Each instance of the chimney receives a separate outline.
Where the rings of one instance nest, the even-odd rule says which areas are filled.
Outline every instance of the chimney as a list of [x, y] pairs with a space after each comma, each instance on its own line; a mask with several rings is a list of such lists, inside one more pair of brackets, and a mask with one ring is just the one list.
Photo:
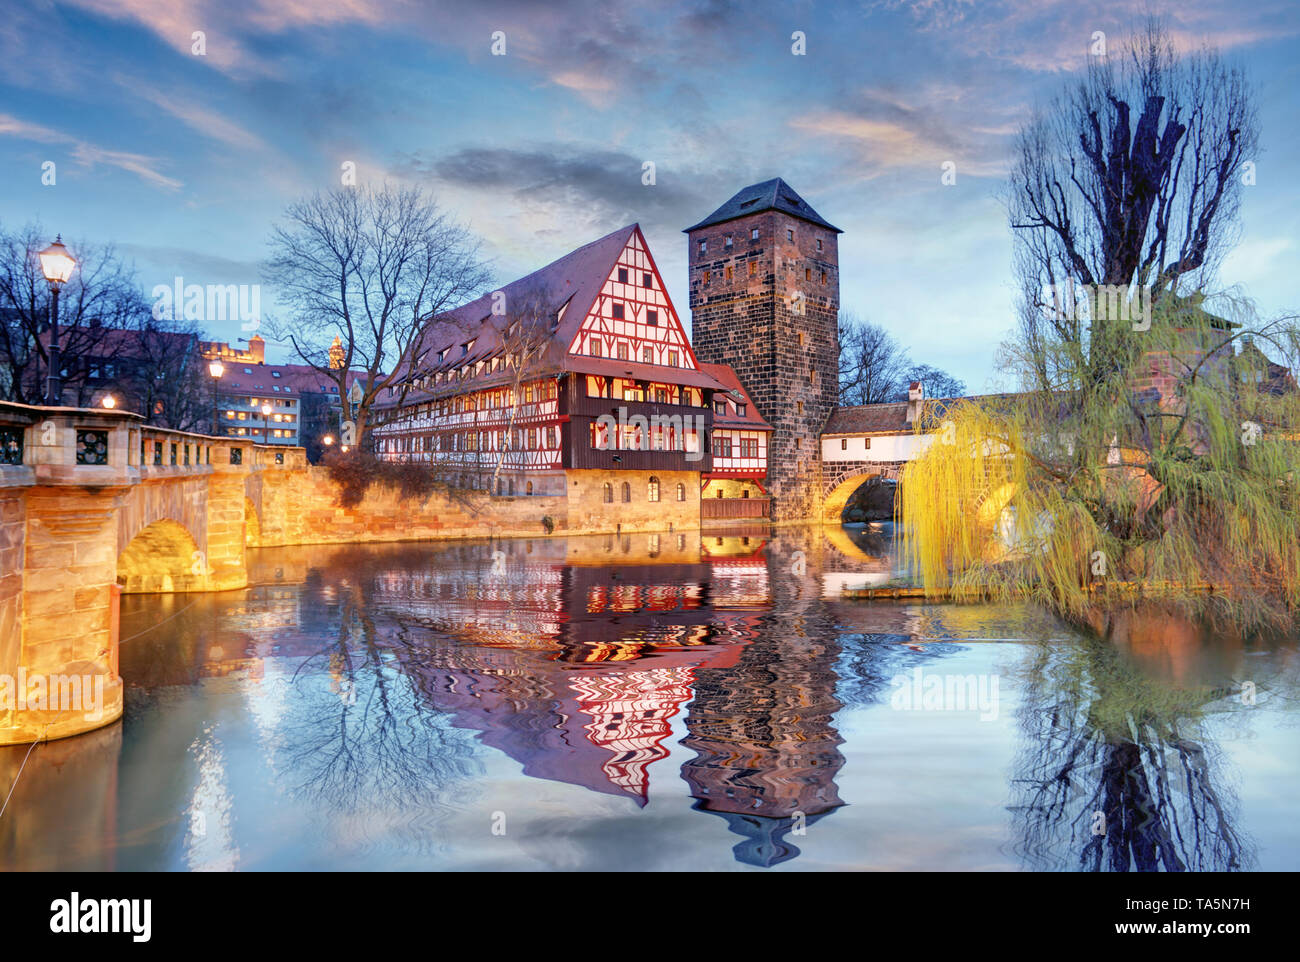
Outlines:
[[248, 341], [249, 351], [252, 356], [253, 361], [258, 364], [263, 364], [265, 361], [265, 340], [259, 335], [254, 334]]
[[914, 381], [909, 384], [906, 423], [910, 425], [916, 424], [920, 419], [924, 394], [922, 383], [918, 381]]

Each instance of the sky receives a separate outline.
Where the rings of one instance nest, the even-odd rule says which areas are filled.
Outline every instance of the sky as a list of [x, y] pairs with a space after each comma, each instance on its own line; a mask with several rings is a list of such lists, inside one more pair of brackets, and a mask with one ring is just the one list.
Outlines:
[[[147, 292], [158, 284], [259, 284], [270, 230], [290, 201], [340, 183], [342, 164], [355, 163], [358, 183], [417, 183], [480, 238], [498, 284], [509, 281], [627, 223], [640, 222], [680, 315], [689, 324], [684, 233], [745, 185], [780, 175], [825, 218], [840, 228], [841, 308], [889, 329], [916, 361], [947, 369], [976, 391], [1008, 388], [994, 356], [1013, 325], [1012, 239], [1002, 198], [1017, 127], [1084, 68], [1097, 30], [1113, 51], [1150, 10], [1164, 17], [1180, 50], [1209, 44], [1247, 69], [1256, 87], [1262, 132], [1255, 184], [1243, 191], [1240, 243], [1223, 265], [1220, 283], [1239, 285], [1266, 316], [1300, 309], [1298, 230], [1300, 218], [1300, 5], [1294, 0], [1152, 2], [1148, 0], [879, 0], [854, 4], [713, 0], [650, 3], [490, 0], [454, 5], [398, 0], [32, 0], [5, 3], [0, 39], [0, 229], [38, 222], [47, 234], [117, 245]], [[217, 340], [247, 336], [238, 320], [207, 324]], [[262, 287], [263, 310], [275, 311], [275, 291]], [[955, 164], [955, 184], [942, 184], [943, 164]], [[289, 361], [289, 350], [270, 344], [270, 359]], [[654, 163], [654, 184], [642, 183], [645, 162]]]

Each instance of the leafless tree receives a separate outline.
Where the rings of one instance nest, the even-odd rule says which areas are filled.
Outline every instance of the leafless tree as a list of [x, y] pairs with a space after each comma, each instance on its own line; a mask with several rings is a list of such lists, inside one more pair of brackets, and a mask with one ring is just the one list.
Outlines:
[[853, 313], [845, 311], [840, 314], [839, 329], [839, 383], [840, 403], [844, 405], [859, 405], [893, 401], [901, 391], [905, 394], [907, 386], [906, 375], [910, 360], [894, 338], [881, 326], [860, 319]]
[[[336, 382], [341, 397], [347, 397], [349, 371], [364, 371], [363, 396], [353, 410], [357, 442], [363, 439], [372, 408], [385, 390], [404, 389], [408, 374], [405, 362], [423, 355], [437, 316], [480, 293], [489, 280], [475, 239], [419, 188], [385, 186], [340, 188], [300, 200], [287, 207], [284, 223], [275, 227], [270, 240], [272, 251], [264, 275], [276, 287], [289, 313], [268, 320], [267, 328], [272, 337], [289, 343], [305, 363]], [[345, 352], [343, 367], [331, 367], [328, 349], [337, 335]]]
[[1150, 291], [1152, 301], [1205, 290], [1224, 254], [1233, 247], [1240, 191], [1258, 147], [1258, 123], [1250, 88], [1243, 73], [1208, 49], [1185, 56], [1177, 55], [1166, 29], [1150, 19], [1116, 58], [1093, 58], [1084, 75], [1021, 129], [1008, 194], [1009, 219], [1016, 238], [1015, 266], [1026, 307], [1020, 319], [1022, 343], [1039, 362], [1037, 376], [1050, 384], [1059, 373], [1045, 357], [1044, 339], [1077, 345], [1078, 358], [1066, 363], [1074, 377], [1106, 377], [1110, 360], [1104, 347], [1106, 327], [1056, 309], [1044, 290], [1061, 290], [1070, 284]]

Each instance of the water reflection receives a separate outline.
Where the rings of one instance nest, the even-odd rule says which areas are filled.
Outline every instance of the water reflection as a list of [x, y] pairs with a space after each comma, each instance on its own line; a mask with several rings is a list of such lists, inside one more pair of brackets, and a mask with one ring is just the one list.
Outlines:
[[[977, 817], [982, 859], [1001, 850], [1028, 868], [1116, 870], [1245, 869], [1258, 862], [1220, 742], [1251, 717], [1231, 701], [1233, 683], [1250, 674], [1282, 704], [1296, 689], [1295, 643], [1181, 632], [1171, 622], [1117, 625], [1108, 640], [1084, 638], [1029, 610], [844, 603], [826, 596], [826, 586], [893, 572], [891, 548], [881, 531], [733, 529], [722, 532], [477, 543], [265, 549], [253, 553], [255, 588], [214, 596], [135, 596], [124, 600], [122, 670], [131, 688], [124, 723], [88, 737], [40, 747], [0, 825], [0, 866], [135, 868], [359, 867], [417, 855], [465, 866], [489, 850], [488, 813], [555, 826], [576, 818], [598, 826], [589, 845], [642, 853], [656, 846], [631, 836], [653, 824], [663, 847], [702, 837], [737, 864], [768, 868], [816, 851], [819, 864], [866, 866], [898, 859], [900, 843], [868, 821], [901, 805], [913, 820]], [[1004, 736], [969, 715], [902, 719], [889, 709], [893, 680], [915, 670], [1000, 672], [1020, 730]], [[958, 772], [1015, 771], [984, 796], [928, 798], [909, 768], [880, 760], [913, 747]], [[669, 822], [631, 823], [594, 800], [644, 814], [671, 812]], [[0, 750], [0, 784], [13, 783], [22, 750]], [[81, 843], [42, 848], [72, 824]], [[580, 864], [585, 854], [568, 850], [555, 859]], [[527, 786], [563, 786], [560, 797]]]

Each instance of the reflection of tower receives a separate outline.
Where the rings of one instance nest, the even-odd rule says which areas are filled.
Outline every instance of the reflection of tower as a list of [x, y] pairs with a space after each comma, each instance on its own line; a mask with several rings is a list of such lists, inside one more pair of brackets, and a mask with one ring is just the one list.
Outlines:
[[329, 349], [329, 365], [331, 369], [337, 370], [343, 368], [346, 363], [346, 353], [344, 348], [338, 335], [336, 335]]
[[829, 630], [800, 638], [797, 624], [783, 618], [758, 628], [758, 638], [744, 649], [735, 668], [697, 671], [696, 695], [685, 721], [689, 732], [682, 743], [698, 754], [681, 771], [698, 803], [696, 809], [723, 815], [732, 831], [747, 838], [734, 848], [738, 861], [767, 867], [797, 856], [800, 850], [784, 837], [793, 829], [809, 823], [842, 804], [833, 779], [845, 760], [837, 748], [843, 741], [832, 726], [833, 714], [842, 706], [834, 695], [836, 678], [831, 668], [839, 654], [838, 645], [822, 640], [834, 636]]

